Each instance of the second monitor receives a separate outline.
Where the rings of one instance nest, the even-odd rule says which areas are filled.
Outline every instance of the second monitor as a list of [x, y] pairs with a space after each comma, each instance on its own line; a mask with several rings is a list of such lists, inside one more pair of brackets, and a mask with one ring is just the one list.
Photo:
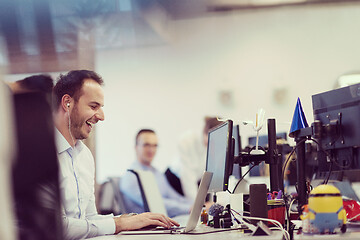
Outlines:
[[210, 130], [208, 134], [208, 146], [207, 150], [206, 171], [214, 173], [212, 179], [209, 189], [210, 192], [214, 192], [225, 191], [228, 189], [228, 180], [232, 170], [234, 152], [233, 145], [234, 147], [232, 135], [233, 123], [231, 120], [227, 120], [227, 121], [215, 128]]

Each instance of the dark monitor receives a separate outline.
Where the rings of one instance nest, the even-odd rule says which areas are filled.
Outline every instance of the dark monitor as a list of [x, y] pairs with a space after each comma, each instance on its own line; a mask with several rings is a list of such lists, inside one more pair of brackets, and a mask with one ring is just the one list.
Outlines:
[[206, 171], [212, 172], [213, 174], [209, 189], [209, 192], [213, 192], [226, 191], [228, 188], [228, 180], [232, 170], [233, 158], [233, 150], [232, 146], [233, 142], [232, 135], [233, 122], [231, 120], [227, 120], [227, 121], [209, 131], [208, 136], [207, 156], [206, 165]]
[[[236, 126], [233, 126], [232, 136], [234, 139], [234, 156], [239, 156], [242, 148], [241, 143], [241, 141], [239, 129], [239, 125], [234, 125]], [[241, 166], [240, 168], [239, 164], [234, 164], [233, 167], [232, 175], [237, 179], [240, 179], [242, 175]]]
[[[321, 145], [322, 149], [326, 150], [330, 154], [332, 163], [332, 173], [340, 172], [346, 176], [348, 172], [357, 171], [355, 175], [360, 176], [359, 172], [360, 166], [360, 96], [360, 84], [356, 84], [350, 86], [317, 94], [312, 96], [314, 119], [316, 121], [320, 121], [322, 126], [321, 131], [321, 136], [317, 138]], [[330, 168], [330, 159], [323, 155], [323, 156], [318, 158], [318, 172], [328, 172]], [[321, 156], [321, 152], [318, 153]]]

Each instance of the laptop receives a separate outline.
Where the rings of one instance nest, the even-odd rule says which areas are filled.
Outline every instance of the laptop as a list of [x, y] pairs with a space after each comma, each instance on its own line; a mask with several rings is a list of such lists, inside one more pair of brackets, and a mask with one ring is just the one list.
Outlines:
[[188, 233], [194, 230], [198, 224], [202, 208], [204, 204], [207, 193], [209, 188], [213, 173], [205, 171], [203, 174], [193, 206], [185, 228], [181, 227], [180, 228], [176, 227], [171, 229], [166, 229], [158, 227], [154, 227], [153, 229], [148, 230], [141, 229], [137, 230], [125, 231], [118, 233], [124, 235], [129, 235], [152, 234], [175, 234]]

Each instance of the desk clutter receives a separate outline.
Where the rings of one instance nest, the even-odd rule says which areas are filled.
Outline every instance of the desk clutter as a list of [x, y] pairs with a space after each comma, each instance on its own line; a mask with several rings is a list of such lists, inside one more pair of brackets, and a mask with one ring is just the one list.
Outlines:
[[298, 236], [325, 235], [327, 234], [343, 236], [350, 227], [352, 233], [360, 230], [359, 225], [355, 222], [360, 220], [360, 203], [355, 200], [343, 197], [339, 189], [330, 184], [323, 184], [316, 187], [309, 193], [308, 204], [304, 206], [301, 215], [294, 211], [293, 204], [297, 202], [297, 197], [281, 193], [281, 199], [277, 199], [278, 192], [274, 196], [274, 192], [267, 192], [266, 184], [252, 184], [250, 187], [250, 195], [243, 195], [243, 211], [234, 210], [229, 203], [224, 206], [219, 203], [215, 203], [210, 207], [208, 212], [209, 216], [204, 216], [205, 210], [201, 216], [202, 223], [214, 228], [222, 228], [227, 229], [235, 228], [242, 224], [245, 227], [244, 232], [253, 235], [272, 235], [273, 231], [281, 231], [285, 239], [293, 239], [294, 235]]

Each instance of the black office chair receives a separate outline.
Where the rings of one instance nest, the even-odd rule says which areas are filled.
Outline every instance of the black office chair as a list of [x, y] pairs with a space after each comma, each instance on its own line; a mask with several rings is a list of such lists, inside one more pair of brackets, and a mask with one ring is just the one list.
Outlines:
[[121, 179], [121, 177], [110, 177], [107, 181], [102, 184], [101, 185], [99, 192], [99, 208], [98, 210], [100, 214], [111, 214], [118, 215], [122, 214], [129, 213], [126, 208], [123, 198], [122, 193], [121, 193], [119, 188]]
[[165, 175], [169, 183], [173, 188], [175, 190], [181, 195], [184, 196], [184, 194], [181, 183], [180, 179], [169, 169], [171, 168], [167, 168], [166, 172], [165, 170]]

